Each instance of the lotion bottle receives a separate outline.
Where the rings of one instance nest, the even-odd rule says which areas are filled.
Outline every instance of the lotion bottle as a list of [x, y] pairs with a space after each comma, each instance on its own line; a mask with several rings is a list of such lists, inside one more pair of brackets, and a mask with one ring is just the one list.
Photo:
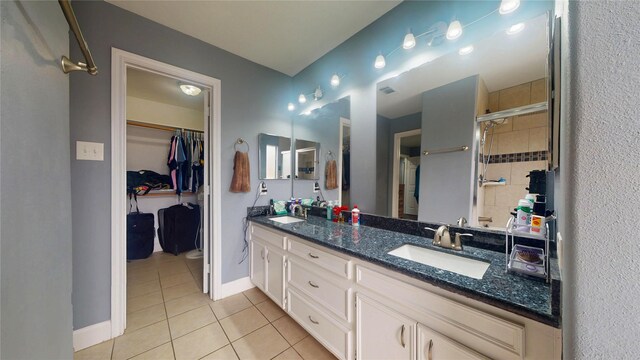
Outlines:
[[353, 226], [359, 226], [360, 222], [360, 211], [357, 206], [358, 205], [354, 205], [354, 207], [352, 211], [351, 212], [351, 222]]

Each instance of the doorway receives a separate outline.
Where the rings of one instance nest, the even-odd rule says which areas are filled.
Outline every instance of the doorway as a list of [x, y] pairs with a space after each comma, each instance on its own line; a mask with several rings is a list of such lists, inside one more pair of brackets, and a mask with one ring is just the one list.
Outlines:
[[[121, 335], [127, 324], [127, 278], [126, 217], [129, 207], [126, 196], [126, 170], [142, 166], [141, 159], [157, 167], [159, 173], [167, 173], [171, 170], [158, 168], [169, 152], [173, 137], [182, 136], [189, 139], [191, 145], [200, 143], [204, 160], [195, 184], [190, 184], [176, 192], [177, 188], [160, 190], [151, 197], [144, 212], [153, 212], [157, 224], [157, 207], [167, 205], [160, 198], [167, 196], [168, 202], [193, 209], [198, 206], [188, 205], [200, 203], [202, 209], [197, 226], [198, 241], [194, 235], [194, 246], [201, 250], [202, 258], [187, 261], [184, 254], [185, 264], [193, 274], [200, 273], [200, 291], [208, 293], [210, 299], [218, 299], [221, 282], [220, 275], [220, 159], [220, 81], [216, 79], [113, 48], [112, 53], [112, 266], [111, 325], [113, 337]], [[193, 111], [183, 111], [179, 118], [186, 121], [176, 123], [164, 122], [163, 117], [173, 110], [180, 110], [180, 104], [171, 104], [172, 99], [167, 99], [162, 106], [149, 93], [139, 92], [136, 98], [129, 97], [129, 80], [145, 78], [153, 85], [149, 88], [168, 86], [175, 90], [182, 84], [193, 85], [202, 91], [199, 98], [194, 97], [188, 100], [195, 103]], [[197, 258], [199, 254], [197, 250], [189, 255]], [[165, 146], [165, 151], [159, 150], [157, 146]], [[140, 144], [146, 142], [147, 150]], [[165, 254], [164, 259], [173, 255]], [[164, 136], [166, 143], [162, 144]]]
[[392, 193], [391, 213], [393, 218], [403, 218], [417, 220], [418, 215], [420, 159], [421, 149], [421, 128], [394, 134], [393, 152]]
[[350, 198], [350, 138], [351, 120], [341, 117], [340, 116], [339, 147], [338, 177], [339, 195], [339, 202], [341, 206], [346, 206], [351, 209]]

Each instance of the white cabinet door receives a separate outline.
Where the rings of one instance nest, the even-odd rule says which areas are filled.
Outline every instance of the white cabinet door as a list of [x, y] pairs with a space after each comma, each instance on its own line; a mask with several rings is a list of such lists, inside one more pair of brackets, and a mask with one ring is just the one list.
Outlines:
[[252, 283], [265, 292], [265, 273], [266, 269], [265, 265], [266, 247], [258, 242], [251, 241], [251, 249], [250, 253], [251, 263], [250, 278]]
[[360, 294], [356, 294], [357, 310], [357, 359], [392, 359], [396, 360], [405, 359], [415, 359], [415, 354], [414, 348], [415, 344], [415, 329], [416, 323], [412, 320], [369, 298]]
[[421, 324], [418, 324], [418, 360], [471, 360], [490, 359], [445, 336], [440, 334]]
[[266, 288], [265, 292], [273, 299], [275, 303], [282, 307], [284, 304], [284, 255], [274, 250], [269, 245], [266, 252]]

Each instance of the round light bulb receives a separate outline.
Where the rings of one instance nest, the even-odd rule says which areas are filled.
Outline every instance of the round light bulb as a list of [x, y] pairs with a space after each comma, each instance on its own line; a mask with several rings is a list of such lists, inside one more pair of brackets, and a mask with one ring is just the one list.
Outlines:
[[301, 104], [307, 103], [306, 102], [307, 100], [305, 95], [301, 93], [298, 98], [298, 102]]
[[334, 74], [331, 78], [330, 83], [332, 87], [338, 87], [340, 84], [340, 76], [339, 78], [338, 74]]
[[460, 49], [459, 48], [458, 54], [462, 56], [467, 55], [473, 52], [474, 48], [473, 45], [469, 45], [469, 46], [464, 47]]
[[381, 69], [385, 67], [386, 66], [386, 62], [384, 56], [381, 54], [377, 56], [375, 60], [374, 67], [377, 69]]
[[514, 35], [520, 32], [525, 28], [525, 24], [523, 23], [519, 23], [514, 25], [513, 25], [505, 32], [509, 35]]
[[412, 48], [415, 47], [416, 43], [415, 37], [414, 37], [413, 33], [410, 32], [405, 35], [403, 43], [403, 48], [407, 50]]
[[199, 87], [193, 85], [185, 84], [180, 84], [180, 86], [179, 86], [182, 92], [188, 95], [192, 96], [196, 96], [200, 94], [201, 90]]
[[287, 107], [289, 111], [291, 111], [295, 110], [295, 106], [294, 104], [290, 102], [288, 105], [288, 107]]
[[456, 20], [451, 22], [447, 30], [446, 37], [449, 40], [454, 40], [458, 38], [462, 35], [463, 30], [460, 21]]
[[502, 0], [499, 8], [499, 12], [502, 16], [503, 15], [510, 13], [516, 10], [520, 5], [520, 0]]

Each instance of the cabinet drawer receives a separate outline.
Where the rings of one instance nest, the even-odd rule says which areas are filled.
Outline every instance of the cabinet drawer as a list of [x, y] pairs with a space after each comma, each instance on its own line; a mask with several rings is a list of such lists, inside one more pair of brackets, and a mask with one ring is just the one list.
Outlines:
[[322, 275], [318, 274], [318, 270], [307, 262], [302, 260], [289, 259], [289, 263], [287, 276], [288, 284], [296, 287], [299, 291], [312, 298], [325, 307], [338, 317], [348, 322], [351, 322], [351, 294], [350, 281], [339, 278], [323, 271]]
[[331, 352], [340, 359], [352, 359], [352, 332], [331, 318], [317, 307], [304, 299], [291, 288], [287, 290], [288, 296], [287, 309], [290, 316], [302, 326]]
[[470, 307], [403, 282], [358, 265], [356, 269], [356, 281], [359, 287], [369, 289], [398, 303], [412, 310], [412, 316], [432, 329], [443, 335], [457, 340], [473, 349], [480, 349], [483, 353], [495, 358], [510, 359], [524, 358], [525, 330], [524, 326]]
[[286, 237], [283, 235], [269, 230], [263, 227], [252, 224], [251, 229], [251, 240], [259, 240], [266, 243], [274, 246], [280, 249], [286, 249]]
[[331, 254], [322, 250], [306, 245], [299, 241], [290, 238], [288, 243], [290, 252], [308, 261], [342, 277], [351, 278], [351, 261]]
[[418, 324], [418, 360], [445, 360], [449, 359], [462, 360], [488, 360], [490, 359], [477, 352], [464, 346], [463, 345], [436, 332], [421, 324]]

